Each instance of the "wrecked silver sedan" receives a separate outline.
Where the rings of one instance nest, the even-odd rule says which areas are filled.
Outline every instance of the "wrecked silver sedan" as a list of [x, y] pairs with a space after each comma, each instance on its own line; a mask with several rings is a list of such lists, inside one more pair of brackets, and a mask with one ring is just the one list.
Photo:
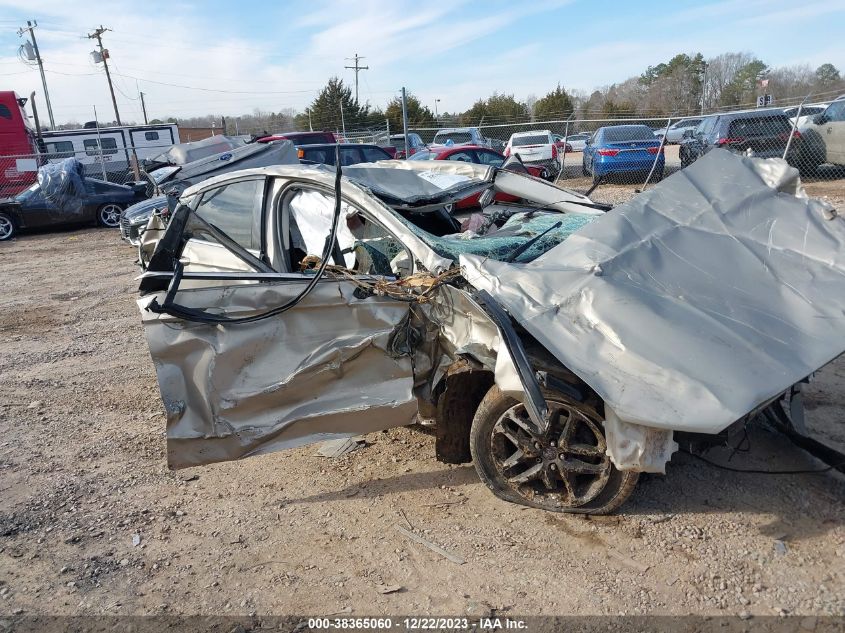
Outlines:
[[[167, 414], [168, 460], [174, 468], [225, 461], [426, 420], [435, 421], [437, 459], [454, 463], [473, 461], [482, 480], [502, 499], [555, 511], [605, 513], [617, 509], [633, 491], [640, 472], [661, 472], [685, 437], [721, 440], [728, 431], [764, 418], [813, 448], [801, 425], [800, 383], [845, 349], [845, 280], [842, 257], [845, 227], [830, 206], [803, 196], [795, 170], [778, 160], [763, 161], [716, 151], [609, 213], [586, 197], [529, 177], [479, 165], [387, 161], [337, 172], [301, 166], [282, 166], [229, 173], [187, 189], [165, 230], [153, 216], [142, 247], [151, 263], [141, 279], [139, 306]], [[478, 193], [483, 209], [462, 232], [443, 206]], [[521, 199], [512, 205], [494, 202], [499, 191]]]

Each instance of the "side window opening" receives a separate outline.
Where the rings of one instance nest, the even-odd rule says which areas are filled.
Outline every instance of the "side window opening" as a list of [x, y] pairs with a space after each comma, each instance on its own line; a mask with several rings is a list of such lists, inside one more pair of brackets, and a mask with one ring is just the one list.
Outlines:
[[[194, 213], [188, 220], [183, 233], [185, 240], [179, 258], [186, 272], [233, 272], [237, 273], [268, 272], [268, 268], [249, 251], [239, 251], [240, 244], [231, 245], [230, 238], [224, 234], [220, 237], [213, 231], [218, 227], [211, 227], [199, 216]], [[191, 287], [214, 286], [249, 283], [253, 284], [259, 282], [252, 280], [223, 281], [219, 280], [184, 280], [180, 287], [187, 288]]]
[[260, 208], [264, 179], [253, 179], [234, 182], [206, 191], [202, 196], [196, 208], [197, 215], [229, 237], [243, 248], [257, 252], [261, 249], [260, 236], [256, 229], [255, 214], [261, 212]]
[[74, 149], [72, 141], [57, 141], [46, 143], [47, 152], [50, 154], [49, 159], [57, 159], [70, 157], [74, 157]]
[[831, 122], [845, 121], [845, 101], [840, 102], [835, 102], [828, 107], [825, 113], [825, 117]]
[[385, 152], [379, 149], [368, 147], [361, 148], [365, 162], [374, 162], [391, 158]]
[[[343, 202], [341, 206], [341, 216], [337, 234], [337, 247], [333, 256], [333, 263], [358, 274], [386, 276], [404, 276], [411, 272], [411, 260], [406, 250], [399, 240], [353, 205]], [[321, 257], [330, 232], [334, 208], [334, 197], [321, 191], [302, 189], [288, 194], [283, 201], [281, 232], [284, 250], [288, 255], [291, 271], [298, 272]]]
[[102, 148], [102, 153], [106, 155], [117, 154], [117, 144], [115, 139], [110, 138], [95, 139], [84, 139], [83, 144], [87, 156], [96, 156], [100, 154]]

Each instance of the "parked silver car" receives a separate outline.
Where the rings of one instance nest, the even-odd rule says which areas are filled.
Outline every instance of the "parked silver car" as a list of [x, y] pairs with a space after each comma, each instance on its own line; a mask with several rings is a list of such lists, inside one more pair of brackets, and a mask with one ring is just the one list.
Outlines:
[[665, 135], [666, 139], [665, 144], [679, 144], [684, 137], [684, 132], [694, 130], [698, 126], [702, 119], [700, 118], [693, 118], [689, 119], [684, 119], [671, 124], [668, 128], [664, 127], [653, 131], [655, 135], [659, 140]]

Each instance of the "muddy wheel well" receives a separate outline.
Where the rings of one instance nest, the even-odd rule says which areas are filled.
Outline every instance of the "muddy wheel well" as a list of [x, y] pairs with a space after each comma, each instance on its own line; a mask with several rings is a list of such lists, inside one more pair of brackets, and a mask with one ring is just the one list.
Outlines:
[[461, 358], [449, 366], [443, 379], [438, 386], [439, 396], [437, 400], [435, 438], [435, 450], [437, 460], [446, 463], [460, 464], [471, 461], [469, 438], [473, 418], [481, 401], [494, 382], [494, 373], [472, 359]]
[[[460, 358], [447, 368], [445, 375], [435, 389], [436, 405], [435, 451], [438, 462], [458, 464], [471, 461], [469, 437], [473, 419], [480, 403], [494, 383], [494, 373], [472, 358]], [[564, 366], [526, 333], [521, 333], [531, 365], [535, 371], [545, 371], [573, 387], [580, 395], [577, 400], [590, 404], [603, 415], [603, 404], [596, 394], [579, 378]]]

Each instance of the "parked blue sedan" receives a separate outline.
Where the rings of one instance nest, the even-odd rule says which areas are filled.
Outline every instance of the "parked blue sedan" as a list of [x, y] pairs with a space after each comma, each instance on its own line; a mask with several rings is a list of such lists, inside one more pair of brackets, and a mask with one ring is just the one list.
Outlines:
[[652, 180], [662, 179], [665, 163], [665, 157], [660, 147], [660, 141], [649, 127], [642, 125], [618, 125], [599, 128], [583, 151], [582, 158], [583, 175], [592, 176], [594, 184], [602, 177], [617, 174], [635, 172], [645, 174], [651, 170], [656, 157], [657, 161]]

